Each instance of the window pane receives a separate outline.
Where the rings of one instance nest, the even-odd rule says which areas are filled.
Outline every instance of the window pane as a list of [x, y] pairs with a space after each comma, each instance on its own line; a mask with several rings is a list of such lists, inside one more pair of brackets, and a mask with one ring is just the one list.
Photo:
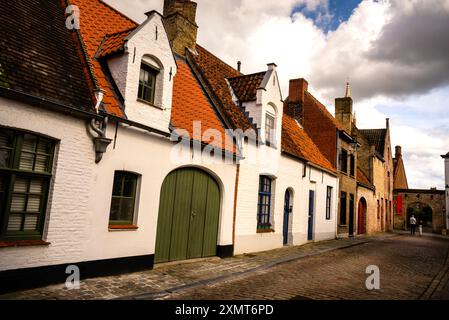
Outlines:
[[22, 151], [35, 152], [36, 150], [37, 138], [34, 136], [30, 136], [32, 135], [25, 134], [23, 140]]
[[121, 199], [119, 198], [112, 198], [110, 214], [110, 220], [112, 221], [116, 221], [120, 219], [120, 205]]
[[144, 99], [149, 102], [152, 102], [152, 92], [151, 88], [147, 87], [145, 87], [144, 90]]
[[143, 84], [141, 83], [139, 83], [138, 96], [140, 99], [143, 99]]
[[133, 175], [126, 175], [124, 178], [124, 182], [123, 195], [121, 196], [128, 197], [134, 197], [135, 190], [136, 184], [136, 180], [137, 178]]
[[121, 172], [115, 172], [113, 188], [113, 196], [121, 196], [122, 190], [123, 177], [123, 173]]
[[22, 215], [10, 215], [9, 217], [7, 230], [10, 231], [21, 231], [22, 217]]
[[25, 211], [26, 196], [24, 195], [18, 194], [14, 194], [12, 197], [10, 209], [11, 212], [21, 212]]
[[51, 152], [51, 142], [47, 140], [43, 139], [39, 139], [38, 147], [37, 148], [37, 152], [39, 153], [50, 154]]
[[27, 231], [35, 231], [37, 228], [38, 219], [38, 215], [26, 215], [25, 218], [24, 229], [22, 230]]
[[19, 167], [19, 169], [24, 170], [31, 171], [33, 170], [34, 158], [34, 154], [26, 152], [22, 152], [21, 155]]
[[133, 221], [134, 203], [134, 199], [122, 199], [122, 203], [120, 215], [119, 221], [127, 221], [131, 222]]
[[25, 193], [29, 190], [28, 189], [29, 180], [24, 178], [16, 177], [14, 185], [14, 192], [19, 193]]
[[42, 197], [38, 196], [31, 195], [28, 197], [27, 206], [27, 212], [39, 213], [40, 210], [41, 198]]
[[0, 148], [0, 167], [9, 167], [10, 158], [11, 152], [10, 150]]
[[41, 155], [37, 155], [36, 158], [35, 169], [33, 170], [40, 172], [44, 172], [48, 171], [48, 165], [50, 158], [49, 156]]
[[43, 187], [44, 181], [39, 179], [35, 179], [31, 180], [29, 192], [31, 193], [38, 194], [42, 194], [43, 190]]

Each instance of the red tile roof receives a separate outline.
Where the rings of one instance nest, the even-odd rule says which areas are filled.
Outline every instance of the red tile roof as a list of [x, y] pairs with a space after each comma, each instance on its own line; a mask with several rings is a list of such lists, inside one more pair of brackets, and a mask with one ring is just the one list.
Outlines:
[[261, 72], [259, 73], [251, 74], [228, 79], [229, 82], [232, 88], [234, 93], [240, 102], [245, 102], [257, 100], [256, 99], [257, 90], [261, 87], [264, 78], [267, 72]]
[[245, 130], [253, 128], [249, 120], [240, 109], [233, 101], [227, 79], [242, 76], [242, 74], [224, 62], [202, 47], [197, 44], [196, 49], [198, 54], [193, 56], [194, 63], [199, 71], [206, 81], [208, 86], [223, 105], [224, 110], [223, 111], [233, 128]]
[[106, 112], [121, 117], [125, 116], [119, 102], [115, 96], [112, 88], [99, 62], [95, 57], [102, 43], [106, 36], [129, 30], [137, 27], [138, 24], [100, 0], [70, 0], [70, 4], [78, 6], [80, 11], [80, 33], [87, 55], [88, 62], [94, 75], [95, 80], [100, 88], [106, 91], [103, 100], [103, 104]]
[[322, 168], [330, 171], [336, 174], [336, 169], [326, 158], [312, 140], [293, 118], [286, 114], [283, 117], [282, 140], [282, 151], [293, 156], [306, 160]]
[[112, 54], [114, 54], [124, 50], [125, 41], [126, 39], [131, 33], [131, 32], [136, 29], [134, 27], [133, 29], [120, 32], [110, 35], [106, 35], [97, 53], [97, 58], [103, 58]]
[[201, 124], [201, 132], [202, 136], [208, 129], [214, 129], [218, 131], [222, 137], [222, 141], [218, 141], [208, 138], [209, 139], [202, 138], [201, 142], [215, 146], [231, 152], [235, 152], [232, 140], [231, 138], [230, 143], [226, 143], [225, 134], [225, 130], [222, 124], [205, 94], [199, 85], [192, 71], [188, 65], [184, 60], [177, 59], [178, 70], [174, 80], [172, 111], [172, 124], [175, 128], [187, 130], [193, 139], [193, 123], [198, 120]]
[[306, 91], [305, 94], [305, 104], [307, 104], [316, 108], [326, 117], [337, 127], [337, 129], [341, 131], [345, 131], [344, 127], [338, 122], [335, 118], [321, 102], [313, 96], [310, 92]]

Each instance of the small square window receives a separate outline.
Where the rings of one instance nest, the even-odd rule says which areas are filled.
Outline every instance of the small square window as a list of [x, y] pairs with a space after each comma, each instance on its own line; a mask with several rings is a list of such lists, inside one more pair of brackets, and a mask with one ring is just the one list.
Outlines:
[[121, 225], [126, 226], [133, 225], [134, 221], [134, 214], [136, 202], [137, 185], [138, 181], [138, 175], [132, 173], [121, 171], [116, 171], [114, 177], [113, 192], [111, 202], [109, 224], [112, 225]]

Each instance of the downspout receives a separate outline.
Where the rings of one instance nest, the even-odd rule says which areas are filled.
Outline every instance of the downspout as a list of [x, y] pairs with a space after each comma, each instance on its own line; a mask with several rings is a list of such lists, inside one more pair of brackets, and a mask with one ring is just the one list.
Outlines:
[[233, 245], [235, 248], [235, 230], [236, 224], [237, 206], [238, 188], [239, 183], [240, 165], [241, 164], [237, 163], [236, 174], [235, 184], [234, 203], [233, 223], [233, 227], [232, 240]]

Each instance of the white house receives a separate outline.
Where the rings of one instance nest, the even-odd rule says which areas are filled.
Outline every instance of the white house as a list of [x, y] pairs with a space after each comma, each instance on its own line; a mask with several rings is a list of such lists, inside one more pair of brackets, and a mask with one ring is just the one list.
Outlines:
[[[335, 237], [337, 178], [335, 171], [297, 122], [283, 112], [283, 103], [275, 65], [270, 63], [266, 72], [245, 76], [196, 44], [196, 3], [190, 1], [166, 0], [163, 16], [155, 11], [149, 12], [145, 21], [139, 25], [99, 0], [70, 0], [81, 11], [80, 30], [68, 30], [65, 23], [64, 8], [58, 0], [48, 1], [48, 7], [30, 5], [34, 0], [15, 4], [22, 10], [12, 10], [2, 3], [0, 36], [8, 40], [9, 49], [0, 53], [0, 290], [65, 281], [67, 265], [77, 265], [83, 278], [152, 268], [157, 263], [213, 256], [228, 257], [239, 253], [260, 251]], [[47, 22], [23, 30], [23, 37], [12, 37], [9, 31], [17, 29], [17, 25], [37, 13]], [[48, 24], [54, 31], [51, 36], [45, 31]]]

